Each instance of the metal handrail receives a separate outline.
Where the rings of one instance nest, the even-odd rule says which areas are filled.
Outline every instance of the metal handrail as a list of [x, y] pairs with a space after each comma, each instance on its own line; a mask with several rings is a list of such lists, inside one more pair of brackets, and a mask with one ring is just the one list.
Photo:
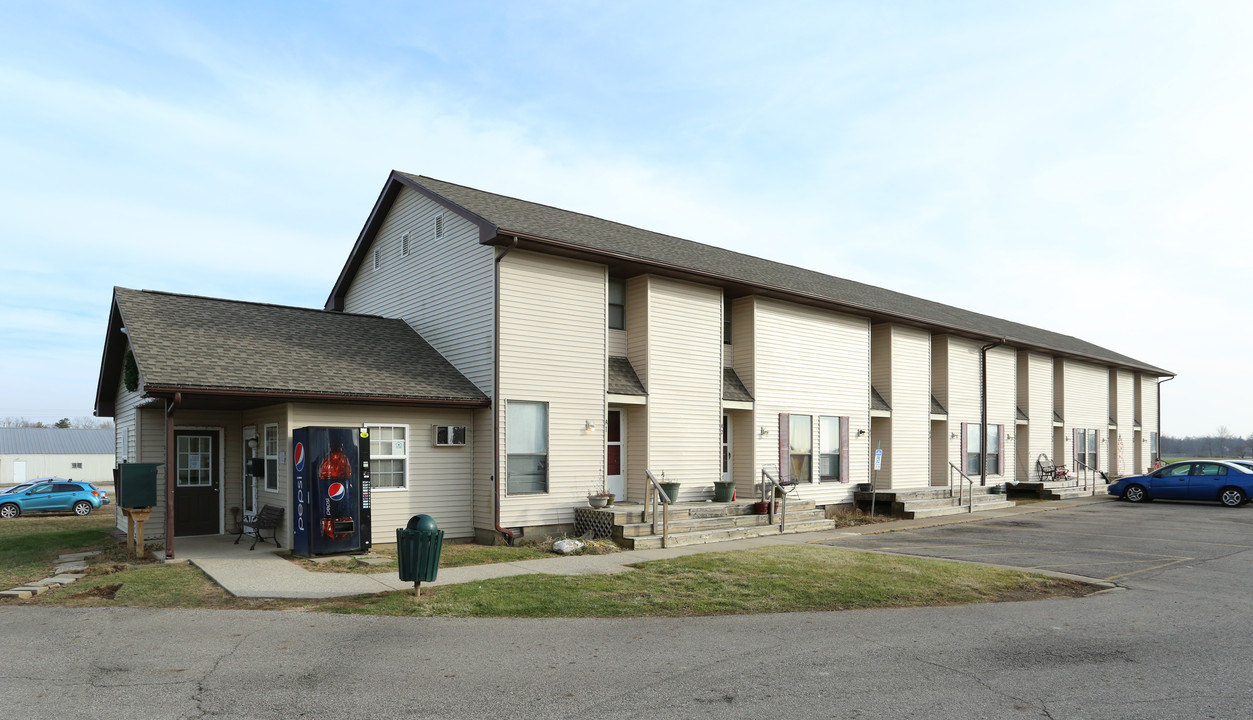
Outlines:
[[[646, 476], [649, 481], [647, 488], [647, 495], [645, 505], [645, 511], [649, 513], [651, 524], [651, 533], [656, 536], [656, 507], [659, 495], [662, 501], [662, 516], [663, 520], [662, 543], [663, 548], [668, 547], [669, 525], [669, 511], [671, 499], [651, 471], [645, 470]], [[649, 511], [651, 505], [651, 513]]]
[[[774, 497], [782, 497], [779, 531], [785, 533], [786, 519], [787, 493], [780, 482], [770, 473], [767, 467], [762, 466], [762, 498], [767, 504], [768, 524], [773, 524]], [[765, 482], [768, 478], [770, 485]]]
[[[952, 498], [953, 494], [954, 471], [965, 481], [970, 484], [970, 492], [966, 495], [969, 512], [973, 513], [973, 479], [968, 476], [958, 467], [949, 461], [950, 470], [949, 483], [949, 497]], [[958, 487], [958, 507], [962, 506], [963, 487], [959, 482]]]
[[1090, 476], [1092, 481], [1092, 494], [1095, 495], [1098, 487], [1096, 483], [1096, 476], [1105, 474], [1100, 471], [1087, 465], [1082, 461], [1075, 457], [1074, 461], [1077, 471], [1082, 469], [1083, 487], [1086, 492], [1088, 489], [1088, 481]]

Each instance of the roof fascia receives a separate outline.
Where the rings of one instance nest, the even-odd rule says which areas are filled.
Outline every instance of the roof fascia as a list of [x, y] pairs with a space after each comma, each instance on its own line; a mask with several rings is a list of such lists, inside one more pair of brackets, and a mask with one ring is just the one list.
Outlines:
[[343, 311], [348, 288], [365, 259], [367, 250], [374, 240], [383, 222], [403, 187], [408, 187], [430, 199], [477, 226], [479, 230], [479, 242], [486, 244], [497, 235], [497, 226], [482, 217], [454, 203], [396, 170], [392, 170], [343, 267], [324, 306], [326, 310]]
[[[502, 228], [499, 235], [517, 237], [519, 249], [602, 262], [609, 259], [620, 265], [634, 266], [639, 270], [692, 281], [751, 289], [751, 293], [825, 309], [832, 309], [869, 317], [872, 322], [896, 322], [943, 334], [955, 335], [979, 341], [1006, 340], [1006, 344], [1019, 348], [1041, 351], [1057, 357], [1067, 357], [1158, 376], [1174, 376], [1171, 372], [1150, 366], [1119, 363], [1107, 359], [1065, 351], [1016, 338], [981, 334], [918, 317], [887, 312], [868, 305], [840, 302], [788, 289], [628, 255]], [[481, 244], [493, 245], [502, 244], [502, 238], [480, 239]]]
[[98, 417], [113, 417], [116, 410], [117, 378], [121, 371], [123, 350], [115, 347], [115, 344], [126, 339], [126, 335], [120, 331], [124, 327], [118, 303], [117, 305], [116, 288], [113, 294], [106, 336], [104, 341], [94, 408], [94, 414]]
[[422, 398], [383, 396], [365, 396], [345, 394], [276, 391], [264, 390], [247, 390], [185, 386], [157, 385], [144, 385], [146, 394], [155, 397], [171, 397], [177, 393], [182, 393], [185, 407], [189, 398], [197, 395], [227, 398], [234, 397], [252, 399], [272, 399], [277, 402], [294, 401], [301, 401], [390, 405], [452, 407], [465, 407], [478, 408], [490, 406], [490, 399], [432, 398]]

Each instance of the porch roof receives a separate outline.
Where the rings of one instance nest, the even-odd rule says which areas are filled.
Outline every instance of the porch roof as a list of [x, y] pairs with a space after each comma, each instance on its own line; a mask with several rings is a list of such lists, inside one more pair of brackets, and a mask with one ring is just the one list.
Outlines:
[[112, 415], [127, 339], [140, 371], [140, 384], [147, 395], [168, 396], [176, 392], [200, 399], [201, 405], [233, 406], [288, 400], [487, 406], [487, 397], [402, 320], [374, 316], [120, 288], [116, 288], [97, 395], [97, 414]]

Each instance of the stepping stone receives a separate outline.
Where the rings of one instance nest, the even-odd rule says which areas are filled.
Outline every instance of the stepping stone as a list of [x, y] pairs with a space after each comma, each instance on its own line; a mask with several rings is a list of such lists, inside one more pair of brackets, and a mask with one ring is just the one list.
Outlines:
[[32, 585], [30, 586], [24, 586], [12, 589], [17, 592], [30, 592], [36, 595], [41, 594], [48, 591], [50, 588], [46, 586], [36, 586]]
[[95, 556], [100, 554], [100, 551], [86, 551], [77, 553], [63, 554], [58, 557], [58, 562], [63, 562], [82, 561], [89, 557]]
[[81, 570], [85, 570], [89, 567], [85, 561], [72, 561], [74, 562], [61, 563], [54, 566], [54, 573], [60, 574], [61, 573], [77, 571]]
[[81, 574], [64, 574], [58, 574], [53, 577], [41, 582], [56, 583], [54, 584], [66, 585], [78, 580], [85, 576]]
[[357, 562], [366, 565], [372, 566], [386, 564], [394, 561], [392, 558], [376, 557], [357, 557]]
[[14, 597], [22, 599], [30, 598], [34, 594], [32, 591], [26, 590], [13, 589], [11, 590], [0, 591], [0, 597]]

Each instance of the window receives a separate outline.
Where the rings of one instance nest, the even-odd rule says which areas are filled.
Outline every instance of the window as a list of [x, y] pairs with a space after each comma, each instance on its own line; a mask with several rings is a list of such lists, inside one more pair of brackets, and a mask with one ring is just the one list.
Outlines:
[[1080, 471], [1086, 470], [1095, 471], [1097, 466], [1098, 430], [1075, 429], [1075, 447], [1074, 451], [1077, 468]]
[[266, 491], [277, 492], [279, 488], [278, 479], [278, 455], [279, 451], [278, 424], [266, 424], [264, 428], [264, 444], [265, 470], [264, 487]]
[[401, 237], [401, 256], [405, 257], [409, 256], [411, 251], [410, 242], [411, 232], [405, 232]]
[[1150, 432], [1149, 436], [1150, 452], [1150, 458], [1151, 462], [1157, 462], [1159, 459], [1158, 436], [1158, 432]]
[[[981, 470], [981, 425], [976, 423], [963, 424], [966, 447], [965, 452], [965, 465], [964, 472], [971, 475], [978, 474], [983, 474]], [[988, 425], [986, 434], [987, 450], [986, 454], [988, 475], [1001, 475], [1001, 439], [1003, 432], [1003, 425]]]
[[812, 416], [792, 414], [789, 420], [789, 440], [791, 459], [791, 479], [792, 483], [807, 482], [812, 482]]
[[625, 330], [625, 280], [612, 278], [608, 282], [608, 328]]
[[82, 469], [83, 465], [83, 463], [79, 462], [74, 462], [72, 463], [71, 464], [71, 469]]
[[208, 436], [181, 435], [176, 438], [177, 487], [208, 487], [212, 485], [213, 474], [212, 439]]
[[547, 453], [548, 425], [548, 405], [541, 402], [506, 401], [507, 492], [511, 494], [530, 493], [544, 493], [548, 491], [548, 458]]
[[463, 426], [433, 426], [433, 446], [464, 446], [466, 443], [466, 428]]
[[370, 437], [370, 450], [371, 488], [375, 490], [384, 489], [403, 489], [407, 487], [407, 426], [368, 426]]
[[834, 482], [842, 480], [841, 473], [841, 444], [842, 438], [840, 417], [822, 416], [820, 420], [820, 481], [825, 482]]

